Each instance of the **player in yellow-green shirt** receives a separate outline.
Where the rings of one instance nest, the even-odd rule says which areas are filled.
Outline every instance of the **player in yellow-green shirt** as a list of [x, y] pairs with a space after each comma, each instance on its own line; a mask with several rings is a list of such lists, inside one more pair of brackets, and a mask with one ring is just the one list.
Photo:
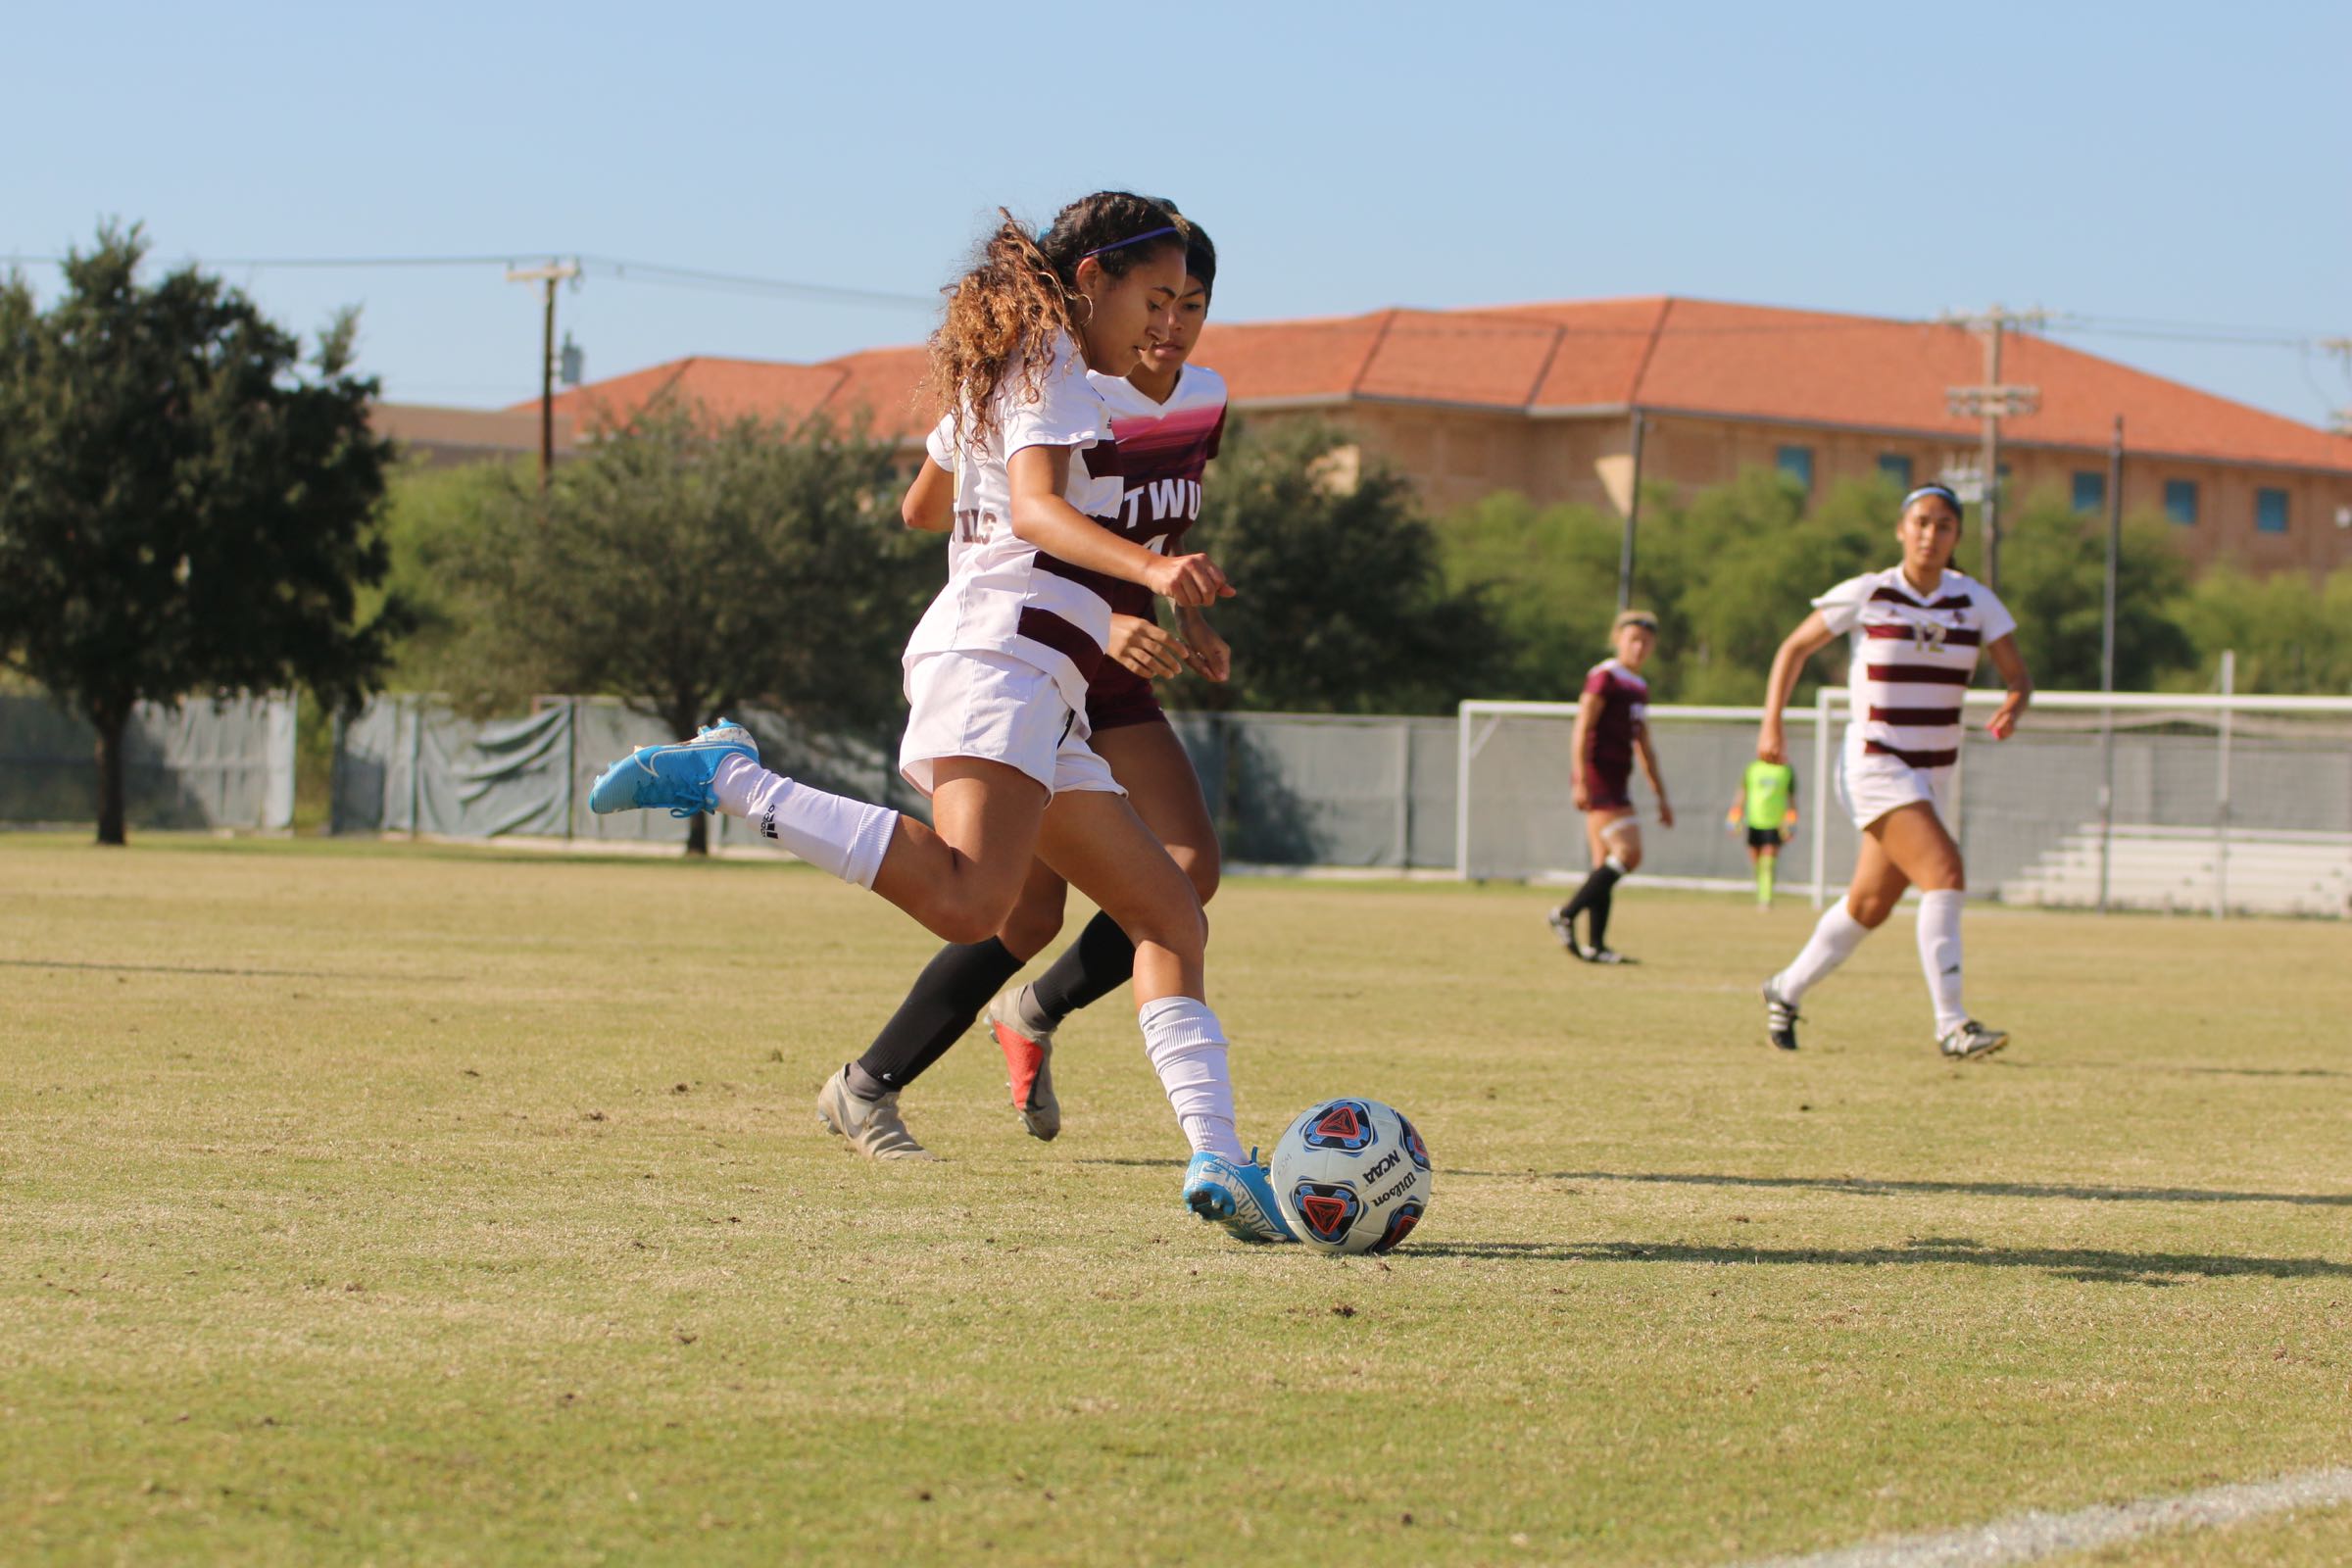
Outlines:
[[1798, 814], [1794, 804], [1795, 774], [1789, 765], [1757, 760], [1748, 762], [1726, 822], [1736, 830], [1744, 822], [1749, 855], [1755, 870], [1758, 907], [1769, 907], [1773, 899], [1778, 853], [1792, 833]]

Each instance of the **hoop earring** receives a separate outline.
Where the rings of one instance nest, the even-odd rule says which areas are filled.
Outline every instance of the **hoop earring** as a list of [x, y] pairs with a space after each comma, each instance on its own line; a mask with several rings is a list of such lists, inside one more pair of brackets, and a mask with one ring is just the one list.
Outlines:
[[1092, 321], [1093, 304], [1091, 297], [1077, 292], [1073, 297], [1073, 304], [1085, 306], [1084, 315], [1073, 315], [1073, 324], [1082, 328]]

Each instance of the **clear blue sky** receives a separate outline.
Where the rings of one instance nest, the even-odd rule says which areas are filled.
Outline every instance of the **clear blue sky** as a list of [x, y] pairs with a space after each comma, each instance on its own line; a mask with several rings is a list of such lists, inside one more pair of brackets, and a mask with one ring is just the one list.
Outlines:
[[[10, 156], [0, 251], [45, 255], [87, 240], [104, 215], [145, 221], [160, 258], [585, 253], [922, 296], [938, 288], [998, 202], [1039, 219], [1067, 197], [1109, 183], [1172, 196], [1213, 230], [1224, 256], [1217, 314], [1238, 319], [1664, 292], [1907, 317], [2002, 302], [2094, 316], [2352, 336], [2352, 163], [2343, 71], [2352, 54], [2352, 6], [2330, 3], [1901, 6], [1213, 4], [628, 6], [139, 4], [19, 12], [0, 122]], [[309, 330], [341, 302], [364, 306], [364, 361], [401, 400], [495, 405], [535, 395], [538, 319], [531, 294], [491, 268], [323, 273], [223, 267], [278, 318]], [[929, 313], [680, 289], [594, 274], [560, 306], [596, 377], [697, 352], [806, 360], [924, 335]], [[2082, 334], [2065, 340], [2316, 423], [2352, 399], [2342, 363], [2286, 349]]]

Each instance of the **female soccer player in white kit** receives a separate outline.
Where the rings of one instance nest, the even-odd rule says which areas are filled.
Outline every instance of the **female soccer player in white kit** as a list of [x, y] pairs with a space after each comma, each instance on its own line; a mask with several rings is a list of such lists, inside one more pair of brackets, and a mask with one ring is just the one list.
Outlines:
[[[1005, 1056], [1012, 1105], [1030, 1135], [1051, 1141], [1062, 1124], [1051, 1067], [1054, 1032], [1066, 1015], [1129, 983], [1135, 950], [1117, 924], [1100, 912], [1037, 981], [994, 997], [1062, 927], [1066, 883], [1051, 866], [1038, 863], [1004, 927], [985, 942], [946, 946], [927, 964], [902, 1004], [848, 1073], [852, 1087], [874, 1095], [905, 1092], [946, 1053], [987, 1005], [996, 1039]], [[1197, 606], [1180, 608], [1180, 636], [1159, 627], [1149, 590], [1133, 582], [1105, 585], [1112, 612], [1106, 657], [1090, 680], [1085, 701], [1090, 743], [1206, 905], [1218, 886], [1219, 847], [1197, 774], [1154, 693], [1152, 681], [1189, 667], [1217, 682], [1230, 673], [1230, 650]], [[1109, 411], [1124, 502], [1109, 524], [1158, 554], [1180, 553], [1185, 532], [1200, 518], [1203, 471], [1217, 453], [1225, 420], [1226, 387], [1215, 371], [1187, 363], [1208, 310], [1217, 257], [1206, 231], [1188, 220], [1186, 274], [1169, 334], [1152, 342], [1124, 378], [1090, 369], [1087, 377]], [[901, 506], [909, 527], [945, 533], [953, 527], [956, 460], [954, 420], [943, 417]], [[857, 1152], [878, 1159], [927, 1158], [920, 1145], [895, 1128], [888, 1138], [852, 1142]]]
[[[1205, 925], [1196, 892], [1087, 743], [1086, 683], [1104, 657], [1112, 581], [1137, 582], [1182, 606], [1205, 606], [1233, 592], [1205, 555], [1160, 556], [1111, 525], [1123, 498], [1109, 413], [1085, 371], [1123, 374], [1170, 325], [1185, 274], [1186, 225], [1161, 205], [1126, 192], [1101, 192], [1071, 204], [1036, 238], [1008, 215], [956, 287], [931, 347], [932, 388], [956, 416], [959, 476], [948, 582], [914, 630], [904, 659], [910, 710], [900, 770], [932, 798], [933, 828], [762, 769], [748, 732], [720, 721], [690, 742], [642, 749], [607, 769], [590, 794], [597, 811], [662, 806], [681, 815], [711, 808], [747, 818], [798, 856], [883, 896], [948, 942], [982, 942], [1004, 925], [1035, 858], [1044, 859], [1108, 912], [1135, 943], [1134, 991], [1147, 1051], [1194, 1152], [1182, 1194], [1188, 1208], [1249, 1240], [1289, 1240], [1264, 1171], [1246, 1156], [1237, 1136], [1223, 1027], [1203, 1000]], [[845, 1069], [826, 1084], [817, 1106], [828, 1127], [858, 1140], [896, 1120], [895, 1093], [859, 1095]]]
[[1906, 495], [1897, 530], [1902, 564], [1847, 580], [1813, 602], [1817, 608], [1781, 645], [1771, 670], [1756, 755], [1768, 762], [1786, 762], [1782, 713], [1805, 662], [1838, 635], [1853, 639], [1849, 678], [1852, 711], [1838, 773], [1839, 792], [1863, 839], [1848, 893], [1826, 912], [1793, 963], [1764, 984], [1768, 1038], [1779, 1049], [1794, 1051], [1798, 1003], [1891, 913], [1907, 886], [1921, 889], [1917, 950], [1934, 1007], [1937, 1046], [1947, 1059], [1969, 1059], [2000, 1050], [2009, 1037], [1971, 1018], [1963, 1007], [1961, 920], [1966, 871], [1946, 819], [1952, 771], [1961, 738], [1963, 698], [1981, 653], [1989, 655], [2008, 691], [1985, 727], [1995, 741], [2008, 739], [2031, 698], [2032, 681], [2014, 641], [2015, 620], [1988, 589], [1948, 566], [1961, 532], [1962, 509], [1953, 491], [1932, 483]]

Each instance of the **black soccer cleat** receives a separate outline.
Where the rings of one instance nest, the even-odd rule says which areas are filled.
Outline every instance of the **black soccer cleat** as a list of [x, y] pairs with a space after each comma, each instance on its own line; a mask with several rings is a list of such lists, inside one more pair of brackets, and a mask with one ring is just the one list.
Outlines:
[[1774, 1048], [1787, 1052], [1795, 1052], [1798, 1048], [1795, 1026], [1801, 1016], [1794, 1004], [1782, 998], [1768, 979], [1760, 990], [1765, 1004], [1768, 1040]]
[[1573, 916], [1568, 913], [1567, 906], [1563, 905], [1549, 911], [1546, 916], [1546, 924], [1566, 952], [1572, 956], [1583, 957], [1582, 946], [1577, 936]]

